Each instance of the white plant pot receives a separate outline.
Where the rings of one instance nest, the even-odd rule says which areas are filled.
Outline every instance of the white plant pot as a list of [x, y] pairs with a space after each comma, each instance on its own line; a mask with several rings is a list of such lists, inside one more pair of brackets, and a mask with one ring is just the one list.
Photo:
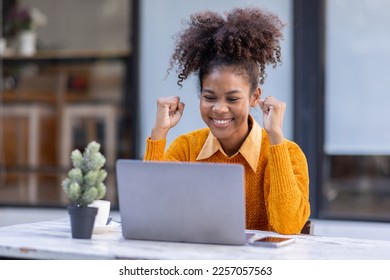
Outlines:
[[19, 49], [18, 50], [20, 55], [30, 56], [35, 54], [36, 50], [36, 39], [37, 37], [35, 32], [31, 31], [24, 31], [19, 34], [18, 41], [18, 45]]
[[6, 51], [7, 45], [7, 40], [4, 38], [0, 38], [0, 55], [4, 55]]

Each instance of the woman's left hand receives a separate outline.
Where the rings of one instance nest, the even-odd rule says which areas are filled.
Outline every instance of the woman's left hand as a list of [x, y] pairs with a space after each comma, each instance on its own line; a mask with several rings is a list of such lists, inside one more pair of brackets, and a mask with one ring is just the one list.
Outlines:
[[274, 145], [279, 144], [283, 142], [283, 136], [282, 127], [284, 115], [286, 108], [286, 103], [282, 102], [271, 96], [267, 96], [264, 100], [259, 98], [258, 103], [263, 113], [263, 125], [268, 134], [271, 144]]

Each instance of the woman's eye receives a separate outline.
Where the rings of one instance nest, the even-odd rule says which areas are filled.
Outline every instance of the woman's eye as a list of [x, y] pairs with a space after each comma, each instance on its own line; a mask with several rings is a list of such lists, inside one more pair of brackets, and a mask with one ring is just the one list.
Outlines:
[[239, 99], [237, 98], [228, 98], [227, 100], [230, 102], [235, 102]]
[[204, 96], [204, 100], [205, 99], [209, 101], [215, 100], [215, 97], [211, 96], [206, 96], [208, 95]]

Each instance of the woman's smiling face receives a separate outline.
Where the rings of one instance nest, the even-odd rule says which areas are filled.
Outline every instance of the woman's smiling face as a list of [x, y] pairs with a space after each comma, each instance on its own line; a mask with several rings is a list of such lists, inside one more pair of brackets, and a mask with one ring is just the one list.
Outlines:
[[248, 120], [251, 104], [253, 107], [260, 95], [260, 89], [257, 89], [255, 93], [251, 94], [250, 89], [250, 84], [245, 76], [236, 74], [232, 67], [223, 67], [217, 68], [203, 77], [200, 99], [200, 110], [202, 118], [208, 126], [213, 134], [219, 141], [227, 154], [235, 153], [239, 148], [249, 133]]

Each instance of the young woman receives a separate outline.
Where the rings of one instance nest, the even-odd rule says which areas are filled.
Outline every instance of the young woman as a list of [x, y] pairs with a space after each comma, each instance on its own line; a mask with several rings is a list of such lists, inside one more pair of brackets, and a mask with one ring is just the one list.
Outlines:
[[[294, 234], [299, 233], [310, 215], [308, 170], [305, 156], [298, 145], [283, 137], [282, 126], [286, 104], [271, 96], [262, 99], [259, 84], [263, 84], [265, 76], [265, 67], [268, 63], [274, 66], [281, 62], [280, 42], [283, 25], [277, 16], [258, 9], [234, 9], [224, 17], [214, 12], [203, 12], [192, 15], [187, 27], [179, 34], [171, 61], [171, 70], [175, 63], [179, 67], [178, 81], [179, 86], [190, 74], [195, 74], [199, 77], [200, 99], [200, 113], [207, 127], [181, 136], [174, 140], [165, 152], [166, 138], [169, 130], [180, 121], [185, 106], [177, 96], [158, 98], [156, 120], [151, 136], [147, 140], [147, 145], [144, 160], [156, 160], [194, 162], [240, 163], [245, 167], [246, 217], [246, 225], [248, 229], [274, 231], [284, 234]], [[250, 115], [250, 108], [260, 106], [263, 113], [263, 127], [262, 129]]]

